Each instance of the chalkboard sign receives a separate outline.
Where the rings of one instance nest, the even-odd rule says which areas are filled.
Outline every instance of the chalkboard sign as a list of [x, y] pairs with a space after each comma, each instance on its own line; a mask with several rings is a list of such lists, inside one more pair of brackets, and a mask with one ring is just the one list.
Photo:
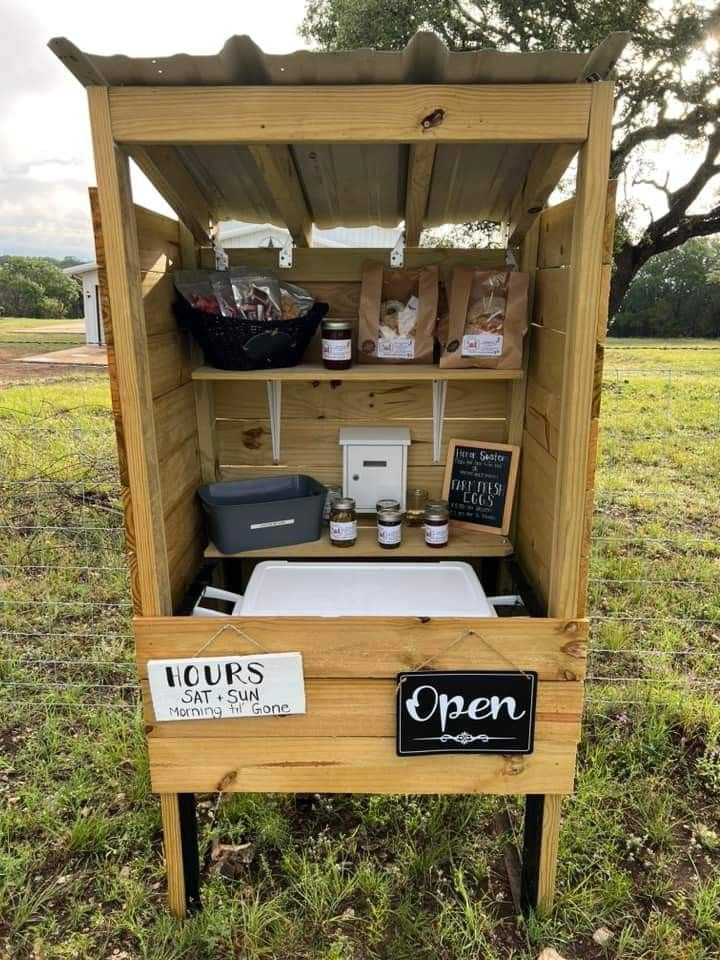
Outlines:
[[520, 448], [516, 446], [472, 441], [450, 440], [443, 487], [443, 498], [448, 500], [450, 523], [454, 526], [504, 535], [509, 531], [517, 474]]
[[449, 672], [419, 671], [398, 675], [396, 748], [398, 755], [478, 753], [503, 754], [515, 753], [528, 754], [533, 752], [537, 674], [533, 672], [507, 671], [453, 671]]

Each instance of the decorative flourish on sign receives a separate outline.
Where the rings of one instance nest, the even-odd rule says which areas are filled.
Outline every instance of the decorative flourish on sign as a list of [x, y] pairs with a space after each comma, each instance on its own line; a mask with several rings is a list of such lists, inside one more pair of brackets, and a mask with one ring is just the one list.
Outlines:
[[453, 742], [458, 743], [464, 746], [479, 741], [483, 743], [487, 743], [491, 741], [511, 740], [515, 740], [515, 737], [491, 737], [484, 734], [472, 735], [465, 731], [455, 735], [445, 734], [438, 737], [434, 737], [414, 738], [415, 741], [437, 741], [442, 743]]

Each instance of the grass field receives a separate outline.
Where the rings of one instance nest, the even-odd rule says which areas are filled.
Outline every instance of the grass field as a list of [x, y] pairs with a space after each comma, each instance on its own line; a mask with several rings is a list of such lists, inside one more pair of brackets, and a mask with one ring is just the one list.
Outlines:
[[[232, 958], [295, 960], [529, 960], [551, 945], [564, 957], [634, 960], [715, 960], [720, 954], [720, 468], [720, 343], [611, 341], [607, 351], [591, 594], [592, 634], [591, 676], [576, 794], [565, 802], [556, 908], [549, 918], [526, 922], [515, 916], [493, 819], [507, 804], [495, 798], [225, 796], [201, 798], [204, 913], [179, 926], [165, 914], [159, 810], [150, 794], [141, 721], [136, 710], [128, 604], [108, 391], [101, 374], [63, 382], [7, 387], [0, 395], [0, 448], [6, 484], [0, 504], [0, 574], [2, 745], [0, 776], [0, 953], [3, 960], [228, 960]], [[232, 879], [211, 870], [210, 853], [214, 841], [237, 846]], [[591, 935], [604, 925], [613, 935], [604, 948]]]

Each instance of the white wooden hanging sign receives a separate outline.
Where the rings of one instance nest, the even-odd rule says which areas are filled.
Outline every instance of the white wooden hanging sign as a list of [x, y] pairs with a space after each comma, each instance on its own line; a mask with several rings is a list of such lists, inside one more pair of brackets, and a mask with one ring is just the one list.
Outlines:
[[156, 721], [170, 721], [281, 716], [306, 713], [302, 655], [298, 653], [260, 654], [249, 656], [228, 656], [170, 660], [152, 660], [148, 662], [148, 679]]

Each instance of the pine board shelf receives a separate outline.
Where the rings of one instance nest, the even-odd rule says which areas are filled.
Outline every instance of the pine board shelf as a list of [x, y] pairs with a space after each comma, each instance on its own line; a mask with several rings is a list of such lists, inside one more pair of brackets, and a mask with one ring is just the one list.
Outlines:
[[523, 369], [444, 369], [435, 365], [371, 364], [354, 366], [344, 371], [330, 371], [320, 364], [301, 364], [291, 368], [252, 370], [223, 370], [208, 366], [200, 366], [192, 371], [192, 380], [217, 381], [233, 380], [240, 381], [343, 381], [372, 382], [393, 380], [400, 381], [445, 381], [518, 380], [523, 378]]
[[331, 558], [336, 559], [381, 558], [389, 560], [400, 558], [421, 558], [441, 560], [446, 557], [497, 557], [508, 556], [513, 553], [513, 545], [507, 537], [480, 532], [474, 532], [451, 527], [449, 545], [443, 549], [430, 548], [425, 545], [423, 529], [404, 526], [402, 544], [394, 550], [385, 550], [377, 545], [376, 523], [361, 525], [364, 521], [359, 522], [357, 543], [352, 547], [340, 548], [332, 546], [329, 541], [328, 533], [324, 530], [320, 540], [302, 544], [259, 550], [251, 550], [233, 554], [223, 554], [212, 542], [205, 550], [205, 558], [237, 557], [242, 558]]

